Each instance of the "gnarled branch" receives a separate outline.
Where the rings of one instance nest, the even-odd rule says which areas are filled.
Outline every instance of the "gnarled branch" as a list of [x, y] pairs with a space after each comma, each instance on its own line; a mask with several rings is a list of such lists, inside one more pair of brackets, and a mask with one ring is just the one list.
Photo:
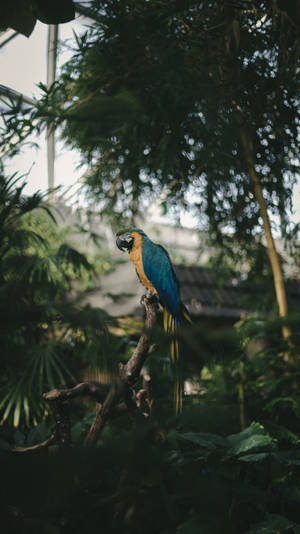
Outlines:
[[120, 365], [119, 372], [119, 379], [112, 386], [103, 404], [98, 410], [92, 425], [88, 433], [84, 445], [89, 446], [95, 444], [114, 407], [120, 399], [128, 399], [128, 390], [137, 380], [140, 374], [143, 365], [149, 354], [151, 335], [157, 316], [158, 303], [157, 296], [150, 291], [148, 291], [146, 296], [143, 300], [143, 304], [146, 312], [146, 317], [143, 331], [136, 348], [133, 354], [125, 366]]

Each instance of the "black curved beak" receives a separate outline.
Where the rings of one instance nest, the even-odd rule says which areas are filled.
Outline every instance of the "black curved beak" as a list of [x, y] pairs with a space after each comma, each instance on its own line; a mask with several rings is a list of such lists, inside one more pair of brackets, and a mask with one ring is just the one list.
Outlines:
[[117, 247], [122, 251], [122, 252], [126, 250], [127, 250], [129, 253], [131, 249], [133, 244], [133, 239], [130, 234], [122, 234], [122, 235], [117, 237], [116, 242]]

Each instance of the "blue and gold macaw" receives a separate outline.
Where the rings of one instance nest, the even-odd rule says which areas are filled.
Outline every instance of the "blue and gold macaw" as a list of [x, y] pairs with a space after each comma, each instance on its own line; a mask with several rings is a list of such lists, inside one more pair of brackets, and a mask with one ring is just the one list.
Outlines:
[[182, 408], [182, 403], [183, 389], [179, 358], [178, 341], [176, 337], [177, 327], [187, 321], [191, 322], [188, 312], [181, 300], [179, 282], [176, 273], [166, 250], [160, 245], [155, 243], [140, 229], [133, 227], [118, 232], [116, 243], [119, 249], [128, 251], [130, 259], [135, 266], [137, 274], [142, 284], [153, 292], [158, 295], [161, 304], [163, 308], [163, 320], [164, 330], [171, 336], [170, 347], [170, 353], [171, 363], [174, 379], [174, 393], [175, 409], [176, 413], [180, 412]]

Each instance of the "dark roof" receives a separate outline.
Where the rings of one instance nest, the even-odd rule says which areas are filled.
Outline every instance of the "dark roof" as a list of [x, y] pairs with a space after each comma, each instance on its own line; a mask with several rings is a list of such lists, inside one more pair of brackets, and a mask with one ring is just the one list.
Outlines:
[[[238, 319], [242, 314], [246, 314], [254, 310], [247, 309], [242, 303], [245, 302], [245, 297], [250, 290], [252, 294], [260, 295], [264, 288], [258, 287], [253, 287], [249, 290], [244, 284], [240, 284], [235, 280], [229, 280], [224, 283], [220, 284], [212, 270], [202, 267], [194, 267], [182, 265], [177, 265], [176, 270], [179, 280], [181, 288], [181, 296], [191, 315], [198, 315], [214, 317]], [[290, 279], [285, 283], [289, 301], [300, 303], [300, 285], [299, 281]]]
[[[183, 265], [174, 266], [180, 282], [182, 299], [192, 316], [198, 316], [229, 320], [234, 323], [244, 314], [248, 314], [257, 310], [257, 303], [262, 303], [262, 298], [266, 306], [273, 308], [274, 300], [274, 291], [272, 281], [262, 287], [254, 283], [249, 287], [245, 281], [239, 282], [233, 279], [221, 281], [213, 271], [207, 268]], [[117, 265], [115, 270], [99, 278], [99, 284], [93, 292], [86, 295], [85, 303], [104, 309], [111, 315], [115, 317], [134, 315], [142, 315], [143, 307], [139, 304], [141, 295], [145, 292], [143, 285], [139, 283], [135, 272], [130, 262], [125, 262]], [[300, 308], [300, 282], [291, 279], [286, 282], [288, 301], [290, 310]]]
[[238, 302], [241, 295], [241, 291], [238, 287], [233, 285], [233, 282], [229, 282], [224, 285], [219, 285], [213, 272], [203, 267], [193, 267], [182, 265], [177, 265], [176, 271], [181, 287], [181, 296], [183, 301], [187, 306], [191, 315], [203, 315], [219, 317], [226, 317], [235, 319], [240, 317], [242, 313], [246, 313], [246, 310], [241, 307]]

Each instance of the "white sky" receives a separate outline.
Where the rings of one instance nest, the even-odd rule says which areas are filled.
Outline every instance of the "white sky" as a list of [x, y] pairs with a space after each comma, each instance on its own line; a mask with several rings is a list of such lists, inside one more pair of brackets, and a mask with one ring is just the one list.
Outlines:
[[[0, 83], [18, 91], [30, 97], [32, 96], [39, 97], [40, 92], [37, 86], [38, 82], [46, 83], [47, 25], [37, 22], [35, 29], [29, 38], [19, 35], [2, 48], [0, 48]], [[25, 192], [32, 193], [38, 189], [45, 190], [47, 186], [47, 166], [45, 136], [38, 140], [41, 149], [23, 148], [22, 153], [6, 161], [6, 169], [8, 173], [17, 172], [22, 175], [30, 171], [26, 180], [28, 184]], [[76, 183], [80, 178], [82, 171], [76, 168], [80, 158], [78, 153], [65, 147], [58, 140], [56, 148], [55, 175], [55, 186], [60, 185], [68, 187]], [[61, 41], [72, 40], [74, 29], [78, 34], [83, 27], [83, 18], [81, 18], [59, 26], [59, 37]], [[300, 219], [300, 184], [298, 179], [294, 193], [294, 210], [293, 221], [297, 223]], [[181, 224], [190, 227], [195, 227], [197, 223], [188, 213], [183, 213], [181, 217]], [[63, 48], [58, 58], [58, 69], [70, 57], [71, 52]]]
[[[47, 45], [47, 36], [48, 26], [38, 21], [33, 32], [28, 39], [20, 34], [0, 50], [0, 83], [18, 91], [29, 97], [39, 97], [41, 93], [37, 85], [40, 82], [46, 83]], [[26, 179], [28, 184], [25, 191], [29, 194], [39, 189], [45, 190], [47, 186], [47, 164], [45, 134], [37, 139], [40, 149], [24, 147], [23, 151], [11, 160], [5, 160], [5, 166], [8, 173], [18, 171], [21, 175], [31, 171]], [[80, 158], [78, 153], [63, 146], [63, 143], [58, 140], [56, 144], [55, 179], [55, 185], [69, 186], [74, 184], [80, 177], [81, 173], [76, 168]], [[59, 26], [59, 39], [64, 41], [73, 37], [72, 30], [79, 32], [83, 25], [76, 20]], [[58, 58], [58, 69], [72, 54], [66, 50], [62, 50]]]

